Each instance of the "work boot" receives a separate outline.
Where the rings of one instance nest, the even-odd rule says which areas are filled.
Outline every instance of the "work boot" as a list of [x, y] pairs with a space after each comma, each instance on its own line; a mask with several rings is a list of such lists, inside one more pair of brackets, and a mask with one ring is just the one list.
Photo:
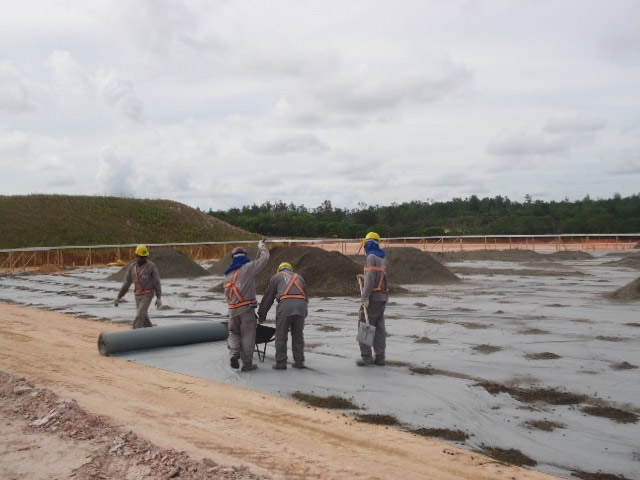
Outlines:
[[252, 363], [250, 364], [244, 364], [241, 369], [241, 371], [245, 372], [255, 370], [259, 367], [258, 366]]
[[385, 359], [383, 358], [378, 358], [377, 356], [373, 362], [373, 363], [378, 366], [385, 366]]
[[293, 365], [294, 368], [301, 369], [305, 369], [306, 367], [304, 363], [305, 362], [295, 362]]
[[230, 360], [230, 367], [234, 369], [236, 369], [240, 368], [240, 366], [239, 361], [237, 357], [231, 357]]
[[287, 369], [287, 365], [285, 364], [278, 363], [274, 363], [272, 366], [273, 369], [280, 370], [285, 370]]
[[356, 362], [357, 366], [366, 366], [371, 365], [373, 364], [373, 360], [370, 358], [361, 358], [363, 359], [358, 359]]

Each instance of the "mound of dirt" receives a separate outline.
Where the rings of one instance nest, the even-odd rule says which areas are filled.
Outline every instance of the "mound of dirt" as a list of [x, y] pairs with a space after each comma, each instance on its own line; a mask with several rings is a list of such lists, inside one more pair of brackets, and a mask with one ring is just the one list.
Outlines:
[[45, 264], [38, 267], [37, 272], [40, 273], [44, 274], [51, 273], [57, 273], [61, 272], [65, 270], [64, 267], [58, 265], [52, 264]]
[[[300, 246], [293, 246], [289, 247], [276, 247], [270, 250], [270, 258], [266, 266], [256, 279], [257, 293], [264, 293], [270, 279], [276, 271], [281, 262], [290, 262], [294, 268], [304, 279], [310, 296], [316, 297], [329, 296], [359, 296], [360, 292], [355, 275], [362, 274], [362, 269], [347, 257], [337, 252], [329, 251], [314, 247]], [[401, 287], [389, 285], [390, 293], [406, 293], [406, 290]], [[223, 287], [221, 282], [218, 286], [214, 287], [214, 291], [222, 291]]]
[[607, 295], [607, 297], [614, 300], [623, 301], [635, 301], [640, 300], [640, 277], [637, 279]]
[[[161, 279], [180, 278], [190, 278], [210, 275], [212, 274], [196, 263], [180, 251], [168, 249], [153, 250], [149, 258], [157, 266]], [[117, 272], [109, 276], [106, 280], [123, 281], [130, 265], [130, 263]]]
[[[457, 276], [428, 253], [412, 247], [394, 247], [385, 249], [389, 263], [388, 267], [389, 277], [394, 283], [401, 284], [448, 284], [460, 282], [460, 280]], [[365, 257], [364, 255], [350, 257], [360, 265], [364, 265]]]
[[590, 254], [584, 251], [565, 251], [557, 251], [547, 256], [551, 258], [557, 260], [582, 260], [593, 259], [594, 257]]
[[[208, 270], [211, 274], [220, 275], [224, 275], [224, 272], [229, 266], [232, 262], [231, 253], [230, 251], [228, 254], [208, 268]], [[258, 250], [256, 246], [251, 246], [247, 247], [244, 247], [250, 259], [255, 259]]]
[[633, 253], [625, 256], [621, 259], [615, 261], [607, 262], [606, 265], [612, 265], [629, 268], [638, 269], [640, 270], [640, 253]]
[[507, 261], [512, 262], [535, 261], [545, 260], [548, 256], [531, 250], [519, 250], [513, 249], [511, 250], [485, 250], [471, 251], [453, 252], [433, 253], [435, 258], [444, 262], [480, 261]]

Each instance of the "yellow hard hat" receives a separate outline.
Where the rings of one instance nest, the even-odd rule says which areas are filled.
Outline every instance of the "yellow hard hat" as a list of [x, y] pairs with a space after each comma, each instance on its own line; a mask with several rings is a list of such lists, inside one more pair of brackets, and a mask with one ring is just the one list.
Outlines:
[[293, 271], [293, 268], [291, 264], [287, 262], [282, 262], [278, 267], [277, 271], [279, 272], [284, 269], [287, 268]]
[[138, 246], [135, 251], [135, 254], [142, 257], [146, 257], [150, 255], [150, 253], [148, 247], [145, 245], [138, 245]]
[[363, 244], [370, 240], [374, 240], [378, 242], [382, 241], [381, 240], [381, 238], [379, 234], [375, 232], [369, 232], [362, 241]]

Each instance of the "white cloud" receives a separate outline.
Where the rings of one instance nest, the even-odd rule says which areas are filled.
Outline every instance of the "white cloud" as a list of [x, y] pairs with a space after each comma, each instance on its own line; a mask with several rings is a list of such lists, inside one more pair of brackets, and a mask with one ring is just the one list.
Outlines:
[[618, 0], [615, 7], [597, 0], [535, 1], [497, 1], [453, 0], [445, 2], [402, 1], [392, 6], [385, 0], [342, 2], [165, 0], [145, 0], [116, 4], [110, 0], [49, 2], [34, 0], [4, 9], [0, 21], [0, 163], [3, 167], [1, 192], [98, 192], [177, 199], [206, 208], [220, 208], [278, 199], [313, 205], [327, 199], [340, 206], [431, 198], [439, 200], [481, 192], [522, 198], [522, 192], [543, 192], [548, 198], [587, 194], [605, 197], [618, 190], [623, 195], [637, 192], [637, 156], [622, 153], [625, 146], [636, 144], [640, 98], [637, 94], [639, 6], [636, 0]]
[[627, 148], [623, 150], [618, 154], [618, 158], [614, 163], [610, 169], [610, 172], [617, 175], [627, 175], [640, 174], [640, 146], [635, 148]]
[[96, 177], [99, 187], [100, 193], [117, 196], [135, 196], [134, 180], [137, 174], [133, 160], [129, 154], [117, 148], [110, 146], [105, 146], [102, 151], [98, 171]]
[[567, 133], [582, 134], [594, 133], [605, 128], [607, 124], [606, 120], [598, 117], [578, 116], [572, 117], [554, 117], [549, 119], [544, 127], [544, 131], [548, 133], [556, 133], [563, 134]]
[[49, 56], [47, 63], [54, 71], [56, 79], [62, 94], [68, 94], [95, 97], [122, 115], [132, 120], [139, 122], [143, 121], [142, 103], [136, 96], [131, 82], [121, 79], [119, 74], [113, 70], [97, 70], [94, 74], [90, 73], [79, 64], [68, 51], [56, 51]]
[[490, 141], [486, 151], [492, 155], [517, 157], [524, 156], [547, 156], [564, 154], [569, 150], [570, 144], [566, 137], [547, 137], [541, 134], [530, 134], [527, 132], [521, 132], [517, 133], [504, 133], [497, 136]]
[[415, 110], [435, 101], [456, 93], [468, 86], [472, 77], [471, 71], [463, 65], [453, 63], [446, 59], [435, 62], [425, 58], [414, 57], [409, 59], [409, 65], [402, 70], [387, 66], [363, 64], [352, 65], [342, 65], [338, 70], [326, 70], [322, 76], [313, 78], [302, 77], [298, 85], [280, 98], [274, 110], [275, 119], [286, 124], [301, 126], [328, 126], [353, 127], [369, 121], [382, 121], [387, 114], [405, 110]]
[[35, 106], [34, 96], [29, 81], [10, 63], [3, 60], [0, 64], [0, 111], [6, 111], [12, 113], [19, 113], [33, 110]]
[[249, 139], [246, 144], [250, 150], [256, 153], [268, 155], [280, 155], [294, 153], [299, 153], [320, 154], [329, 150], [328, 146], [314, 135], [310, 134], [283, 134], [267, 139]]

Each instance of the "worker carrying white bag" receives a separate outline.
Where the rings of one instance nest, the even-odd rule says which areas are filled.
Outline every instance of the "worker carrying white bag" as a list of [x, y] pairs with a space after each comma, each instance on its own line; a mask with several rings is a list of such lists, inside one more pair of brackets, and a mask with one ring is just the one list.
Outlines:
[[[357, 339], [360, 345], [361, 359], [356, 361], [358, 366], [376, 365], [385, 366], [386, 333], [384, 313], [388, 297], [387, 263], [385, 257], [385, 252], [379, 247], [380, 237], [376, 232], [369, 232], [363, 240], [364, 248], [366, 257], [363, 276], [358, 278], [361, 289], [361, 310], [360, 308], [358, 335]], [[375, 355], [375, 360], [372, 354], [372, 348]]]

